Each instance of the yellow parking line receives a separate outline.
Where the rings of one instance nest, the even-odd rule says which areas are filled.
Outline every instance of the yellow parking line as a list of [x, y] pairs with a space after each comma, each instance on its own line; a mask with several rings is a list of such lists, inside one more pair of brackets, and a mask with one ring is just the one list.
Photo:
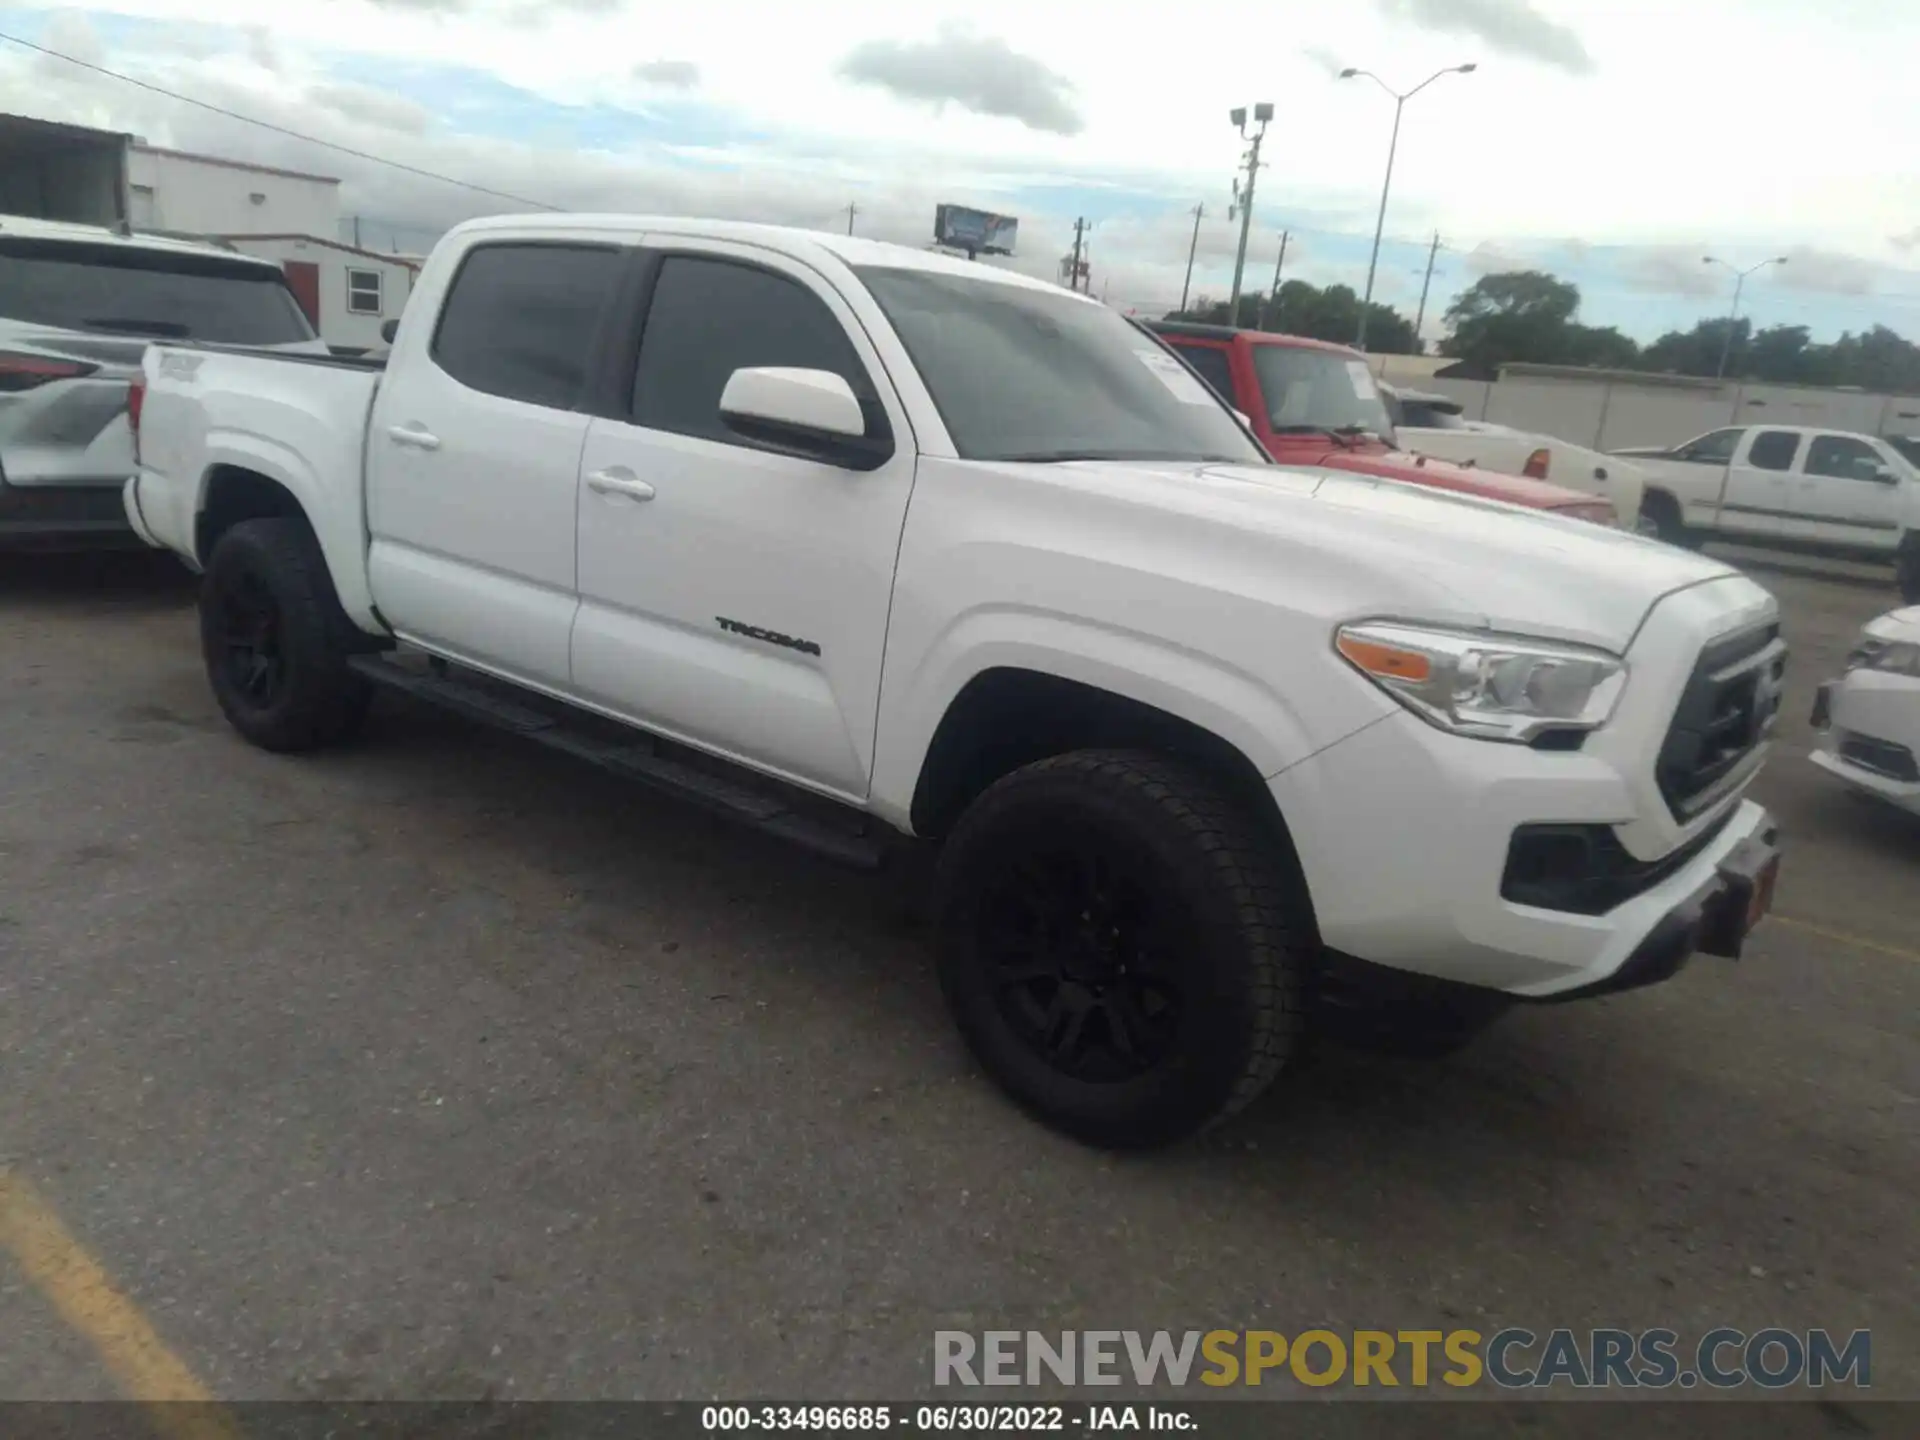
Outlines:
[[71, 1328], [89, 1340], [125, 1396], [148, 1405], [154, 1427], [171, 1440], [241, 1440], [241, 1430], [185, 1363], [167, 1347], [137, 1306], [115, 1286], [104, 1269], [69, 1231], [49, 1204], [19, 1176], [0, 1169], [0, 1247], [11, 1253], [29, 1278]]
[[1767, 918], [1774, 922], [1856, 948], [1920, 964], [1920, 952], [1899, 947], [1791, 917], [1776, 914]]

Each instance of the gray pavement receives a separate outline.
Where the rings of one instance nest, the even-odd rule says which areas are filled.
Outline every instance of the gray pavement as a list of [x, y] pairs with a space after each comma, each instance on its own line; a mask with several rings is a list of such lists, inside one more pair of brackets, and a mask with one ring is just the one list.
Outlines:
[[[177, 1352], [220, 1397], [904, 1397], [928, 1391], [933, 1329], [1304, 1328], [1873, 1327], [1876, 1393], [1920, 1398], [1920, 826], [1838, 794], [1804, 759], [1811, 692], [1867, 617], [1894, 604], [1882, 580], [1756, 571], [1782, 598], [1795, 659], [1782, 744], [1757, 793], [1779, 813], [1790, 847], [1774, 920], [1738, 965], [1704, 959], [1670, 985], [1605, 1001], [1515, 1013], [1462, 1055], [1438, 1065], [1323, 1049], [1232, 1127], [1167, 1155], [1113, 1159], [1024, 1120], [975, 1072], [946, 1019], [906, 895], [488, 732], [389, 701], [355, 751], [290, 760], [251, 751], [221, 723], [199, 670], [188, 581], [152, 558], [0, 563], [0, 1164], [30, 1179]], [[114, 1394], [100, 1360], [0, 1253], [0, 1399]]]

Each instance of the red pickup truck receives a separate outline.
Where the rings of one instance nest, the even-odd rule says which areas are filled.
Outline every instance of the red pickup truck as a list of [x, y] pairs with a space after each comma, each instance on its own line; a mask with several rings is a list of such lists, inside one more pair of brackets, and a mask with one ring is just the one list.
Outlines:
[[1146, 321], [1143, 326], [1178, 353], [1200, 377], [1248, 419], [1255, 433], [1275, 462], [1340, 469], [1485, 497], [1610, 525], [1618, 523], [1609, 502], [1533, 479], [1464, 467], [1399, 451], [1387, 407], [1363, 355], [1349, 348], [1307, 338], [1188, 322]]

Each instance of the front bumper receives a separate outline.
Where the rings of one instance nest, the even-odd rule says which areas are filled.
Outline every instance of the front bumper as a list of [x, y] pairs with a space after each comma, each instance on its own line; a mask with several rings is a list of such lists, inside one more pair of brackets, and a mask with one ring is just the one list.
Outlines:
[[1778, 862], [1775, 827], [1764, 808], [1735, 798], [1701, 815], [1668, 850], [1688, 849], [1687, 858], [1602, 913], [1586, 914], [1511, 901], [1500, 894], [1514, 836], [1524, 825], [1553, 824], [1604, 826], [1625, 837], [1646, 803], [1609, 760], [1600, 754], [1543, 751], [1447, 736], [1410, 715], [1389, 717], [1269, 780], [1273, 795], [1293, 834], [1326, 948], [1377, 964], [1533, 999], [1589, 994], [1665, 978], [1696, 950], [1736, 954], [1746, 929], [1731, 922]]
[[1857, 669], [1819, 687], [1811, 720], [1820, 737], [1810, 761], [1851, 787], [1913, 813], [1920, 814], [1920, 756], [1920, 680], [1879, 671]]

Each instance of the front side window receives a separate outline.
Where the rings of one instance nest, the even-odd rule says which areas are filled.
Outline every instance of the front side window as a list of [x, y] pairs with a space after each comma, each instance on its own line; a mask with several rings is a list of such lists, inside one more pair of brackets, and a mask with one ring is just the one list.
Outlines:
[[987, 461], [1156, 460], [1268, 463], [1206, 383], [1118, 312], [1064, 291], [930, 270], [862, 267], [859, 272], [918, 369], [961, 458]]
[[872, 383], [844, 328], [822, 299], [793, 278], [732, 260], [671, 254], [664, 259], [644, 325], [630, 410], [635, 425], [730, 443], [741, 443], [721, 419], [720, 400], [730, 377], [738, 368], [789, 367], [830, 371], [846, 380], [866, 410], [870, 435], [885, 424]]
[[608, 311], [624, 257], [612, 247], [502, 243], [475, 248], [464, 260], [447, 296], [432, 347], [433, 359], [452, 379], [483, 393], [556, 409], [571, 409], [580, 402], [602, 316]]
[[1798, 434], [1786, 431], [1764, 431], [1755, 436], [1749, 449], [1749, 463], [1752, 467], [1770, 471], [1783, 472], [1791, 470], [1801, 439]]
[[1813, 438], [1809, 445], [1805, 468], [1806, 474], [1850, 480], [1873, 479], [1884, 462], [1877, 449], [1863, 440], [1853, 437], [1838, 435], [1821, 435]]
[[1261, 343], [1253, 347], [1253, 359], [1270, 425], [1275, 434], [1336, 433], [1391, 435], [1394, 429], [1384, 400], [1365, 360], [1333, 350]]
[[53, 242], [0, 235], [0, 318], [76, 331], [141, 336], [159, 340], [194, 340], [222, 344], [272, 346], [313, 340], [314, 333], [277, 267], [210, 254], [112, 245]]
[[1675, 459], [1696, 463], [1724, 465], [1730, 464], [1743, 432], [1738, 429], [1726, 429], [1707, 434], [1683, 445], [1674, 454]]
[[378, 270], [348, 269], [346, 273], [347, 283], [347, 308], [350, 313], [376, 316], [382, 314], [382, 275]]

